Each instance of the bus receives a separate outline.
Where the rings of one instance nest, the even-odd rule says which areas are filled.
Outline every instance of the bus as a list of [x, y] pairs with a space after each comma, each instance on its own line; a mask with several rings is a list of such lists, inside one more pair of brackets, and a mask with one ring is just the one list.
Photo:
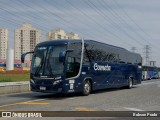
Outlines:
[[159, 68], [155, 66], [142, 66], [142, 80], [148, 80], [155, 79], [159, 79]]
[[26, 54], [33, 54], [31, 64], [30, 79], [30, 83], [31, 91], [37, 92], [56, 93], [74, 93], [80, 92], [84, 95], [89, 95], [92, 91], [101, 89], [123, 87], [132, 88], [132, 86], [141, 83], [142, 73], [142, 58], [139, 54], [131, 52], [123, 48], [114, 46], [96, 41], [92, 40], [85, 40], [57, 40], [47, 41], [37, 44], [34, 51], [28, 52], [21, 55], [21, 60], [23, 64]]

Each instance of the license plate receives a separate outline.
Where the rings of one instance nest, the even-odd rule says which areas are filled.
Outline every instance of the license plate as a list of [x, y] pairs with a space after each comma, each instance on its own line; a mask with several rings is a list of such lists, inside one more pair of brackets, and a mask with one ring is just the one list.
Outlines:
[[42, 87], [41, 85], [40, 90], [46, 90], [46, 87]]

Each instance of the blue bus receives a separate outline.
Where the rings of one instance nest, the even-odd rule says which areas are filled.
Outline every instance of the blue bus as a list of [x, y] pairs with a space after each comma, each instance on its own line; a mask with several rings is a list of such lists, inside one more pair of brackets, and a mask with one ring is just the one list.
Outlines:
[[155, 66], [142, 66], [142, 80], [146, 80], [157, 79], [159, 78], [159, 68]]
[[30, 81], [31, 91], [37, 92], [58, 93], [67, 93], [80, 92], [84, 95], [89, 95], [91, 91], [108, 88], [123, 87], [132, 88], [132, 86], [141, 83], [142, 73], [142, 59], [140, 55], [126, 50], [126, 49], [110, 45], [92, 40], [54, 40], [50, 41], [46, 41], [38, 44], [35, 48], [34, 52], [28, 52], [21, 55], [21, 61], [24, 62], [26, 54], [33, 54], [31, 65], [30, 77]]

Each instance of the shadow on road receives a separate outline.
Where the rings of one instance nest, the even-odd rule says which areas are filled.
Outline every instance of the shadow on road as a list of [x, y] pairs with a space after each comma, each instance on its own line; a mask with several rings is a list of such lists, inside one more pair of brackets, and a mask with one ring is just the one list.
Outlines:
[[[80, 93], [76, 93], [64, 94], [60, 94], [44, 93], [34, 92], [30, 92], [28, 93], [23, 93], [11, 95], [6, 95], [9, 97], [17, 97], [24, 98], [28, 98], [32, 100], [33, 99], [48, 99], [59, 100], [68, 98], [77, 97], [87, 97], [85, 96], [84, 96]], [[131, 89], [119, 88], [111, 88], [100, 90], [92, 91], [91, 95], [92, 94], [98, 94], [110, 92], [116, 91], [127, 90], [131, 90], [135, 88], [137, 88], [137, 86], [135, 86]]]

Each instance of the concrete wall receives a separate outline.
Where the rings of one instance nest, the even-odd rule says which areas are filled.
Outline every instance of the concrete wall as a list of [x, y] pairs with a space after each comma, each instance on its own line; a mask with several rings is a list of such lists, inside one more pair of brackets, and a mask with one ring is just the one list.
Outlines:
[[0, 94], [5, 94], [18, 93], [25, 92], [29, 92], [30, 90], [29, 82], [3, 82], [5, 83], [0, 83]]

